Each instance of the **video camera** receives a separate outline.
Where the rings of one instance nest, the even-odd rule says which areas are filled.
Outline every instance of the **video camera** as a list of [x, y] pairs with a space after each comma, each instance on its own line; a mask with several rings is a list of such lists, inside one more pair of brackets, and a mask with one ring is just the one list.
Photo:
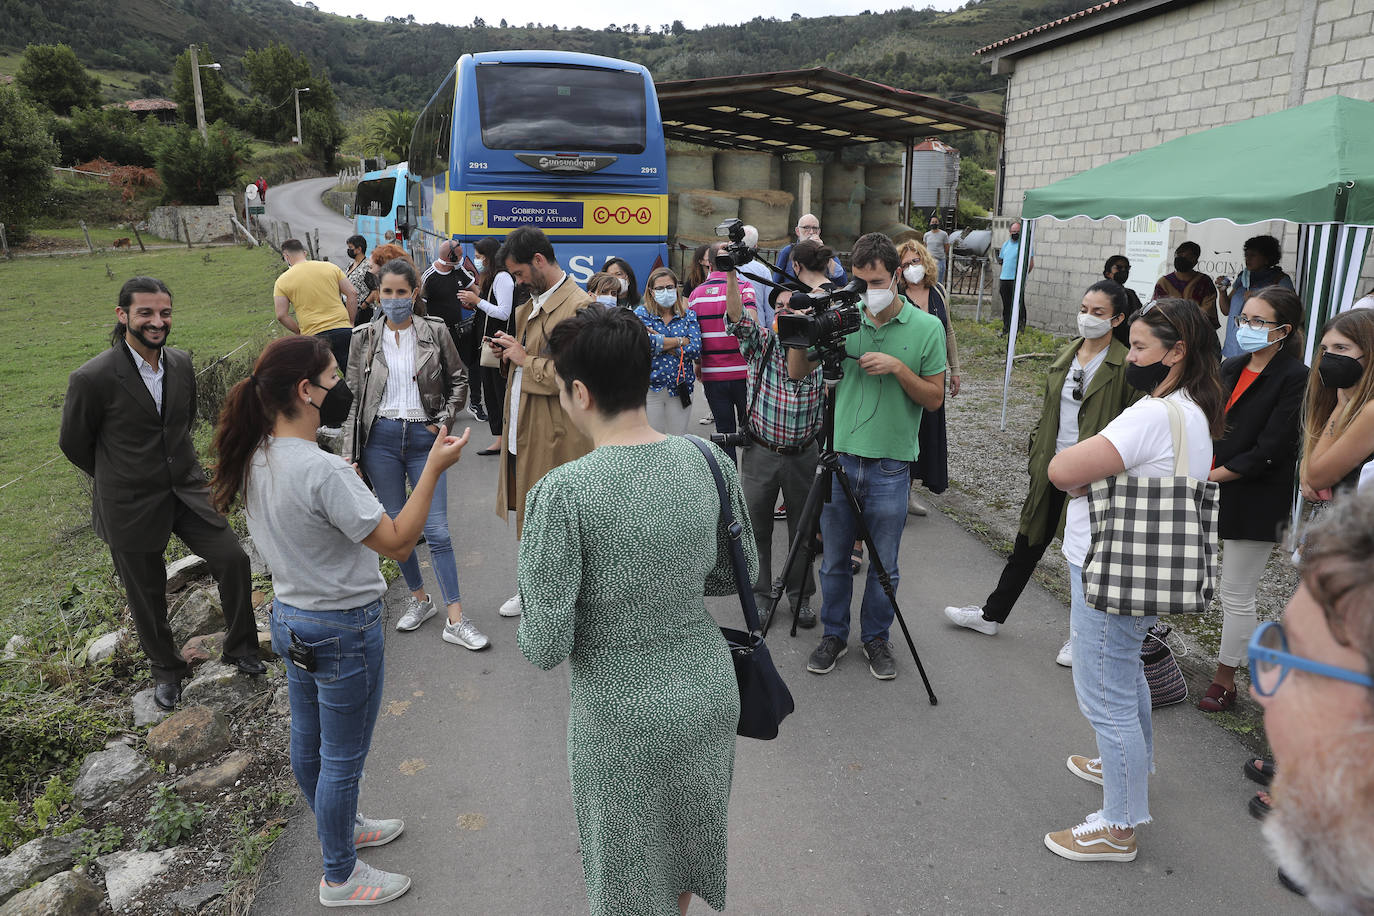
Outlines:
[[717, 270], [728, 271], [752, 262], [757, 257], [758, 233], [754, 227], [745, 225], [740, 219], [727, 219], [715, 228], [716, 235], [723, 238], [729, 238], [729, 243], [715, 255], [714, 265]]
[[[793, 293], [788, 304], [793, 313], [778, 312], [777, 329], [779, 341], [785, 348], [835, 350], [842, 346], [843, 338], [860, 327], [859, 299], [867, 287], [863, 279], [855, 279], [843, 288], [829, 292]], [[811, 314], [799, 314], [797, 310], [808, 310]]]

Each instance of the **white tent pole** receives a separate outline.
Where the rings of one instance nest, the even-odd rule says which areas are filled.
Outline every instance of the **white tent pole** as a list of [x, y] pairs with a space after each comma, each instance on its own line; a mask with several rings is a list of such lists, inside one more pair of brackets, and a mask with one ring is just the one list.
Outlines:
[[1001, 431], [1006, 431], [1007, 406], [1022, 303], [1028, 263], [1031, 257], [1035, 224], [1036, 220], [1017, 219], [1023, 225], [1018, 251], [1016, 277], [1014, 281], [1014, 294], [1009, 326], [1007, 333], [1008, 341], [1004, 377], [1004, 385], [1000, 426]]

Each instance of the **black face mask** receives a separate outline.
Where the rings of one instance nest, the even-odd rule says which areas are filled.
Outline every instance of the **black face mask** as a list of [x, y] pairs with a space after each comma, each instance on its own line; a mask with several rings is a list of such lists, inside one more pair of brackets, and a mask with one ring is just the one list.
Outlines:
[[1150, 395], [1169, 374], [1171, 367], [1167, 366], [1161, 360], [1149, 365], [1127, 364], [1124, 377], [1127, 383], [1136, 389]]
[[1129, 269], [1118, 268], [1111, 273], [1109, 278], [1115, 282], [1123, 285], [1129, 277]]
[[1020, 232], [1013, 232], [1009, 234], [1009, 238], [1013, 241], [1019, 240]]
[[[325, 427], [340, 427], [346, 419], [355, 398], [344, 379], [340, 379], [332, 388], [324, 389], [326, 393], [321, 403], [317, 406], [320, 413], [320, 426]], [[324, 388], [312, 382], [313, 387]]]
[[1339, 389], [1349, 388], [1357, 384], [1363, 375], [1364, 369], [1357, 359], [1348, 356], [1330, 353], [1326, 353], [1321, 356], [1318, 367], [1319, 376], [1323, 385], [1328, 388]]
[[356, 250], [352, 248], [346, 249], [346, 254], [349, 259], [357, 259], [357, 254]]
[[1180, 256], [1175, 258], [1173, 262], [1175, 270], [1182, 273], [1192, 272], [1196, 266], [1198, 262], [1195, 260]]

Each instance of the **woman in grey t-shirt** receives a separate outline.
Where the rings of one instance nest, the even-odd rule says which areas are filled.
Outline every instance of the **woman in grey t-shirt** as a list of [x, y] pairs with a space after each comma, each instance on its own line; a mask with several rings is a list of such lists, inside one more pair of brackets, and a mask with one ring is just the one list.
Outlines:
[[214, 503], [226, 512], [241, 494], [248, 527], [272, 574], [275, 597], [270, 619], [274, 652], [286, 659], [292, 720], [290, 755], [295, 777], [316, 818], [324, 865], [318, 900], [325, 905], [381, 904], [409, 890], [410, 878], [377, 870], [356, 859], [355, 849], [389, 842], [404, 830], [400, 819], [370, 820], [357, 814], [358, 785], [380, 703], [383, 674], [382, 596], [387, 588], [376, 559], [378, 553], [400, 562], [410, 556], [421, 532], [439, 475], [458, 460], [469, 434], [453, 438], [442, 428], [410, 498], [393, 520], [346, 461], [316, 446], [316, 428], [341, 424], [353, 399], [327, 343], [318, 338], [298, 335], [272, 341], [259, 357], [252, 375], [234, 386], [225, 401], [214, 440], [220, 460], [213, 486]]

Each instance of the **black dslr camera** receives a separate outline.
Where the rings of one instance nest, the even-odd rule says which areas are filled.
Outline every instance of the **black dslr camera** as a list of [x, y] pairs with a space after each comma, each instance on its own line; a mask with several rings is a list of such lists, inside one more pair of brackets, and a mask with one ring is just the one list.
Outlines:
[[[714, 265], [717, 270], [728, 271], [751, 262], [756, 258], [756, 245], [750, 245], [746, 238], [746, 227], [740, 219], [727, 219], [715, 228], [716, 235], [730, 240], [722, 250], [715, 255]], [[755, 242], [758, 237], [755, 232]]]
[[[866, 282], [857, 278], [844, 287], [830, 292], [793, 293], [788, 304], [793, 313], [778, 312], [777, 329], [779, 342], [787, 348], [829, 350], [842, 349], [844, 337], [860, 328], [859, 298], [866, 289]], [[796, 312], [809, 310], [810, 314]]]
[[723, 448], [728, 447], [747, 447], [753, 445], [753, 441], [746, 429], [735, 432], [710, 434], [709, 440]]

